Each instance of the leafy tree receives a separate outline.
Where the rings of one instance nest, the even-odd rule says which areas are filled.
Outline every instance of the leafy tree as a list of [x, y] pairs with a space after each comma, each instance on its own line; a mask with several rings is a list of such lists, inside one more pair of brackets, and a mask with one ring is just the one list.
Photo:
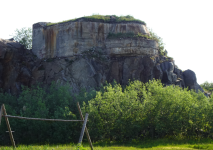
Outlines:
[[205, 91], [212, 93], [213, 89], [213, 83], [209, 83], [208, 81], [205, 82], [200, 85]]
[[[77, 104], [73, 100], [72, 96], [70, 94], [68, 85], [62, 86], [57, 85], [53, 82], [49, 88], [43, 88], [39, 85], [34, 86], [30, 89], [26, 87], [23, 87], [22, 92], [18, 97], [5, 93], [0, 93], [0, 105], [4, 103], [8, 114], [16, 116], [20, 116], [36, 118], [63, 119], [70, 120], [76, 120], [77, 118], [75, 114], [80, 114], [75, 110], [71, 110]], [[46, 142], [51, 143], [61, 143], [76, 142], [78, 138], [82, 127], [80, 122], [50, 122], [27, 120], [11, 119], [10, 121], [11, 127], [16, 133], [14, 137], [17, 143], [42, 143]], [[10, 142], [8, 136], [7, 130], [5, 121], [3, 119], [0, 130], [0, 144], [7, 144]], [[5, 138], [7, 140], [1, 140]]]
[[87, 105], [85, 102], [83, 109], [84, 113], [87, 112], [90, 114], [90, 122], [88, 122], [88, 127], [90, 130], [90, 134], [93, 140], [115, 140], [122, 141], [143, 138], [162, 138], [166, 137], [175, 138], [195, 138], [199, 137], [210, 136], [213, 125], [212, 118], [213, 114], [212, 103], [203, 93], [196, 93], [193, 91], [188, 91], [177, 86], [170, 86], [164, 87], [160, 81], [154, 81], [156, 80], [145, 83], [138, 81], [131, 82], [127, 87], [123, 88], [119, 85], [112, 86], [111, 84], [106, 85], [103, 91], [98, 91], [95, 98], [90, 100]]
[[25, 28], [17, 29], [15, 31], [15, 35], [12, 35], [15, 41], [16, 41], [25, 46], [25, 48], [30, 49], [32, 49], [32, 28], [28, 28], [24, 27]]

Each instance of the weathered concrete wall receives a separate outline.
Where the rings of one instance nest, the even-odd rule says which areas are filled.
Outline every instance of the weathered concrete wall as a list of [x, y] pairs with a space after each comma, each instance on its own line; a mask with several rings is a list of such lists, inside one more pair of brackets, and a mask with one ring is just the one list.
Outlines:
[[79, 21], [77, 22], [68, 22], [54, 25], [50, 26], [45, 26], [45, 23], [37, 23], [33, 25], [33, 47], [32, 49], [33, 53], [37, 55], [40, 59], [44, 58], [65, 57], [76, 55], [78, 55], [92, 47], [96, 47], [100, 48], [105, 52], [109, 54], [115, 55], [138, 54], [146, 54], [157, 55], [157, 43], [152, 40], [145, 40], [135, 38], [121, 39], [107, 39], [108, 33], [127, 33], [131, 32], [136, 34], [139, 33], [145, 34], [149, 34], [149, 33], [145, 25], [138, 23], [133, 23], [129, 22], [125, 23], [109, 23], [93, 22]]
[[156, 55], [157, 53], [157, 45], [156, 41], [152, 40], [148, 40], [139, 38], [135, 38], [131, 39], [127, 38], [128, 39], [118, 39], [106, 40], [106, 46], [107, 54], [110, 55], [127, 55], [129, 56], [134, 55], [132, 56], [139, 55], [147, 55], [145, 54], [152, 55]]

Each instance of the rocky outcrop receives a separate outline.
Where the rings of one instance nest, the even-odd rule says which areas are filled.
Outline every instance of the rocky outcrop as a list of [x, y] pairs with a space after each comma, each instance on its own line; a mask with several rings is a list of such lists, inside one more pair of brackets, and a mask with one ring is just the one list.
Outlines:
[[25, 49], [22, 45], [12, 40], [6, 40], [0, 39], [0, 88], [7, 92], [14, 94], [18, 94], [21, 90], [21, 85], [29, 86], [29, 87], [39, 82], [48, 85], [53, 81], [57, 82], [59, 84], [69, 84], [71, 88], [72, 92], [77, 92], [82, 88], [90, 89], [99, 87], [106, 82], [111, 82], [114, 80], [118, 83], [125, 85], [131, 80], [139, 80], [143, 82], [147, 82], [153, 79], [160, 79], [166, 85], [174, 84], [184, 88], [187, 87], [193, 89], [203, 91], [201, 87], [197, 84], [195, 72], [188, 70], [183, 72], [175, 66], [174, 61], [163, 56], [155, 55], [137, 55], [108, 55], [104, 53], [97, 48], [92, 48], [77, 55], [69, 57], [40, 59], [29, 50]]
[[194, 89], [196, 90], [197, 93], [200, 89], [201, 92], [205, 92], [204, 91], [202, 88], [197, 82], [196, 74], [192, 71], [191, 70], [187, 70], [183, 72], [183, 77], [185, 85], [185, 86], [189, 88], [189, 90]]
[[17, 93], [17, 91], [20, 91], [20, 86], [23, 85], [30, 86], [30, 82], [32, 75], [30, 70], [31, 70], [34, 65], [35, 64], [30, 62], [33, 57], [28, 57], [29, 53], [32, 53], [28, 50], [24, 49], [24, 47], [20, 44], [12, 40], [6, 40], [0, 39], [0, 88], [5, 90], [9, 92], [12, 91], [12, 93]]

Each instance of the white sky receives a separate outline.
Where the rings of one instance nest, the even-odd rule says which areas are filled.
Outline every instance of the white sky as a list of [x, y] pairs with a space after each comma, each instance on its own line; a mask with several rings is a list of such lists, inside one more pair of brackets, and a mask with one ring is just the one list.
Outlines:
[[147, 27], [151, 28], [158, 36], [162, 37], [169, 56], [173, 57], [177, 66], [182, 70], [191, 69], [196, 73], [198, 83], [200, 84], [206, 81], [213, 82], [213, 71], [211, 67], [212, 66], [213, 50], [212, 45], [213, 41], [213, 0], [104, 0], [62, 0], [58, 1], [54, 0], [0, 0], [0, 38], [9, 39], [16, 29], [19, 29], [23, 27], [32, 27], [33, 24], [39, 22], [57, 22], [65, 20], [87, 16], [94, 14], [107, 15], [130, 15], [147, 23]]

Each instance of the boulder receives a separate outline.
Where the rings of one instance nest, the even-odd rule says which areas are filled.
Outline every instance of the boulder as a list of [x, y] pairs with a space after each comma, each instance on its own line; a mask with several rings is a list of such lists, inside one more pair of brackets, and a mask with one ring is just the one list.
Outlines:
[[166, 84], [171, 84], [176, 82], [177, 78], [177, 74], [174, 73], [174, 63], [172, 62], [167, 61], [160, 64], [163, 74], [162, 81], [162, 82]]
[[197, 92], [199, 91], [204, 92], [204, 91], [201, 87], [197, 82], [196, 74], [191, 70], [187, 69], [189, 70], [185, 70], [183, 73], [183, 77], [185, 85], [185, 86], [189, 88], [189, 90], [193, 89], [194, 90]]
[[186, 86], [189, 87], [195, 85], [197, 82], [196, 76], [194, 72], [193, 71], [188, 69], [189, 70], [185, 70], [183, 73], [183, 75], [184, 81]]

